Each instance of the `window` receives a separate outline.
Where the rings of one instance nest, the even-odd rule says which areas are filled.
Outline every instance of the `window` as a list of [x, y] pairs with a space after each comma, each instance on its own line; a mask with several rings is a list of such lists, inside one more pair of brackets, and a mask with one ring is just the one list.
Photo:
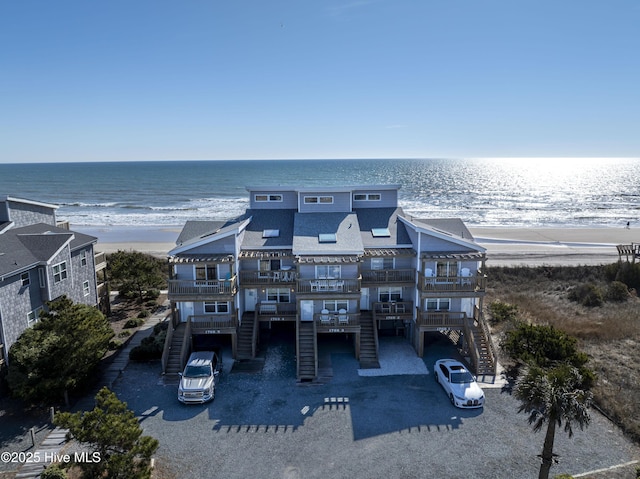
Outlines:
[[267, 288], [267, 301], [274, 301], [280, 303], [290, 303], [290, 289], [286, 288]]
[[83, 284], [83, 294], [84, 296], [88, 296], [90, 293], [90, 288], [89, 281], [84, 281]]
[[372, 228], [372, 236], [375, 237], [390, 237], [391, 235], [389, 228]]
[[386, 270], [395, 268], [395, 258], [371, 258], [371, 270]]
[[229, 302], [223, 301], [214, 301], [210, 302], [204, 302], [204, 311], [207, 313], [224, 314], [229, 312]]
[[254, 198], [256, 202], [282, 202], [284, 197], [280, 194], [258, 194], [254, 196]]
[[341, 265], [317, 265], [316, 268], [316, 279], [333, 279], [341, 277]]
[[440, 261], [436, 263], [437, 277], [456, 277], [458, 274], [458, 262], [453, 262]]
[[432, 299], [426, 299], [427, 311], [449, 311], [450, 307], [450, 298], [434, 298]]
[[353, 198], [355, 202], [356, 201], [380, 201], [381, 199], [381, 195], [377, 193], [362, 194], [358, 193], [360, 194], [354, 194]]
[[63, 280], [67, 278], [67, 269], [66, 262], [62, 262], [53, 266], [54, 280], [55, 283], [61, 282]]
[[277, 259], [270, 259], [272, 260], [266, 259], [268, 260], [259, 260], [259, 270], [262, 271], [277, 271], [281, 269], [281, 260]]
[[40, 307], [28, 313], [27, 316], [28, 326], [30, 326], [38, 322], [40, 314], [42, 310], [42, 308]]
[[204, 266], [195, 266], [196, 281], [202, 281], [213, 280], [217, 279], [217, 270], [216, 265], [208, 265]]
[[30, 276], [29, 272], [26, 272], [21, 274], [21, 284], [23, 287], [28, 286], [29, 286], [30, 282]]
[[379, 301], [383, 302], [402, 301], [402, 287], [383, 287], [379, 289]]
[[262, 238], [270, 238], [279, 237], [280, 233], [279, 229], [266, 229], [264, 230], [263, 231]]
[[40, 288], [45, 288], [46, 286], [46, 273], [43, 267], [38, 269], [39, 282]]
[[336, 313], [343, 309], [348, 312], [348, 300], [325, 300], [322, 307], [330, 312], [334, 312]]
[[337, 238], [335, 233], [324, 233], [318, 235], [318, 239], [319, 243], [335, 243], [337, 242]]
[[81, 266], [86, 266], [87, 264], [87, 253], [86, 251], [82, 251], [80, 255], [80, 260]]
[[307, 204], [319, 204], [317, 203], [326, 204], [333, 204], [334, 200], [333, 196], [304, 196], [304, 203]]

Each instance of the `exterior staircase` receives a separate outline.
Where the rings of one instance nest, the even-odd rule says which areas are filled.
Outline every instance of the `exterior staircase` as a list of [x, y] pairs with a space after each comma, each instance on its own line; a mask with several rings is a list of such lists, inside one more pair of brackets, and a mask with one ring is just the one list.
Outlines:
[[360, 316], [360, 324], [361, 328], [360, 337], [360, 355], [359, 359], [361, 369], [369, 369], [380, 368], [378, 352], [377, 332], [374, 323], [372, 314], [369, 312], [362, 312]]
[[491, 347], [489, 338], [487, 337], [482, 328], [475, 324], [470, 329], [472, 335], [477, 349], [478, 359], [476, 366], [475, 364], [476, 375], [494, 375], [496, 371], [495, 359], [490, 349]]
[[182, 372], [181, 355], [181, 351], [186, 328], [185, 323], [180, 322], [174, 330], [171, 340], [170, 349], [166, 367], [164, 373], [166, 375], [178, 375], [178, 373]]
[[317, 348], [315, 326], [313, 321], [298, 321], [297, 356], [298, 381], [307, 381], [316, 379], [317, 375]]
[[255, 359], [253, 340], [254, 342], [254, 332], [257, 322], [255, 312], [245, 312], [243, 315], [242, 320], [237, 333], [237, 346], [236, 359], [240, 360]]

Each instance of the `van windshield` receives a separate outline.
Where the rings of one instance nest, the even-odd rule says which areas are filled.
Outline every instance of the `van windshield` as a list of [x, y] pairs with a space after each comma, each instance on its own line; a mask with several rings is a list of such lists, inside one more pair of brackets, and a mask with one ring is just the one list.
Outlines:
[[207, 377], [211, 375], [211, 368], [208, 366], [187, 366], [184, 373], [184, 376], [193, 378], [198, 377]]

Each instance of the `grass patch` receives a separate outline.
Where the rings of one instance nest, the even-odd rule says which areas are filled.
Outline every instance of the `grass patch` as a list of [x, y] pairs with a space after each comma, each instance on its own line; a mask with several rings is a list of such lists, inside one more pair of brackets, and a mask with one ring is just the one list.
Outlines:
[[[486, 314], [492, 321], [493, 330], [499, 341], [504, 337], [504, 332], [514, 327], [513, 316], [533, 324], [551, 325], [578, 339], [580, 349], [587, 353], [590, 359], [588, 366], [596, 372], [598, 380], [593, 390], [595, 402], [601, 410], [619, 424], [636, 442], [640, 443], [640, 381], [640, 301], [632, 292], [626, 297], [620, 282], [621, 275], [618, 271], [628, 272], [628, 267], [616, 264], [603, 266], [551, 267], [504, 267], [488, 269], [489, 286], [485, 300]], [[600, 305], [595, 306], [591, 300], [584, 301], [578, 300], [583, 296], [570, 293], [579, 291], [587, 295], [594, 290], [603, 292]]]

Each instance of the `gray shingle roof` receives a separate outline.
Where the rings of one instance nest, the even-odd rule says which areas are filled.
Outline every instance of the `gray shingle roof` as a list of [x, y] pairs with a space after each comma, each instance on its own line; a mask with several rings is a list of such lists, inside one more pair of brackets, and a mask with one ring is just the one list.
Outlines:
[[[360, 226], [363, 245], [367, 248], [393, 247], [399, 245], [410, 245], [411, 241], [403, 223], [397, 221], [397, 216], [403, 214], [402, 208], [363, 208], [355, 209]], [[389, 228], [390, 237], [374, 237], [371, 230], [375, 228]]]
[[[306, 255], [317, 254], [360, 254], [364, 251], [358, 219], [356, 213], [295, 213], [294, 225], [293, 253]], [[320, 243], [319, 234], [331, 234], [336, 233], [336, 242]]]
[[9, 229], [0, 235], [0, 276], [5, 276], [14, 273], [41, 262], [46, 262], [62, 247], [68, 242], [72, 251], [93, 243], [97, 243], [97, 238], [92, 236], [67, 230], [42, 223], [22, 227]]
[[461, 219], [457, 218], [426, 219], [411, 218], [414, 223], [421, 223], [437, 230], [441, 230], [452, 234], [469, 241], [475, 241], [471, 233]]
[[[258, 249], [268, 247], [282, 248], [286, 247], [290, 248], [293, 243], [294, 220], [295, 210], [291, 209], [285, 209], [281, 210], [277, 209], [249, 209], [246, 215], [253, 218], [245, 230], [242, 246], [242, 249]], [[279, 230], [279, 234], [277, 237], [263, 238], [263, 230]]]

